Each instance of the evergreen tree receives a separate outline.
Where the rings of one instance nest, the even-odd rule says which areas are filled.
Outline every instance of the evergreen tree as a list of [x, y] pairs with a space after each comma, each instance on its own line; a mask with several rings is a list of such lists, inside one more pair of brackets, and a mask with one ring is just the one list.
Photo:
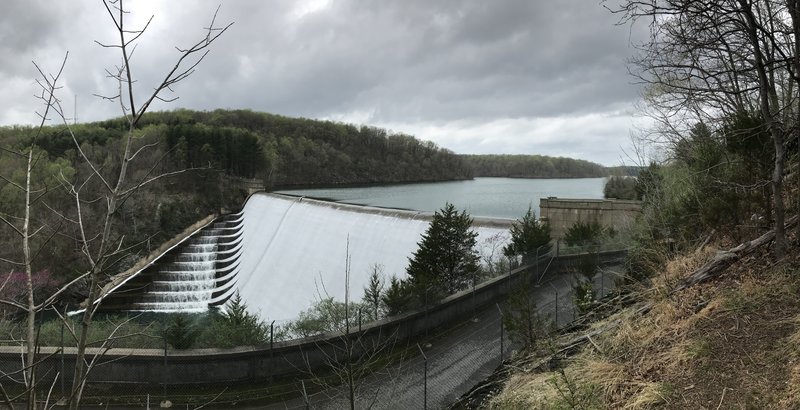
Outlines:
[[269, 327], [264, 324], [258, 316], [248, 312], [245, 304], [238, 292], [230, 299], [226, 308], [216, 320], [216, 324], [223, 331], [226, 344], [230, 346], [257, 345], [262, 344], [269, 340]]
[[389, 286], [383, 294], [381, 300], [386, 309], [386, 316], [394, 316], [399, 314], [408, 309], [411, 305], [412, 295], [408, 284], [394, 276], [393, 275], [389, 282]]
[[465, 211], [459, 213], [452, 204], [447, 203], [445, 207], [435, 213], [430, 225], [418, 244], [419, 248], [413, 255], [407, 268], [407, 273], [417, 298], [426, 297], [430, 300], [465, 289], [479, 267], [479, 257], [475, 248], [477, 233], [471, 229], [472, 219]]
[[189, 348], [193, 345], [199, 334], [199, 332], [193, 324], [187, 314], [183, 313], [179, 313], [172, 316], [172, 319], [166, 331], [166, 335], [167, 342], [175, 348], [180, 350]]
[[626, 176], [611, 176], [606, 182], [603, 190], [605, 198], [610, 199], [635, 200], [640, 199], [637, 195], [637, 191], [636, 189], [637, 183], [635, 178]]
[[523, 258], [523, 264], [527, 264], [536, 257], [538, 248], [538, 255], [545, 255], [550, 249], [550, 228], [548, 224], [539, 222], [536, 218], [535, 213], [529, 205], [528, 211], [522, 218], [515, 221], [510, 229], [511, 237], [511, 242], [503, 248], [503, 253], [508, 257], [513, 257], [521, 254]]
[[371, 266], [371, 271], [368, 284], [364, 289], [364, 295], [363, 300], [365, 305], [369, 308], [369, 312], [371, 320], [378, 320], [380, 316], [380, 312], [382, 307], [382, 294], [384, 286], [384, 280], [381, 278], [384, 266], [377, 264]]

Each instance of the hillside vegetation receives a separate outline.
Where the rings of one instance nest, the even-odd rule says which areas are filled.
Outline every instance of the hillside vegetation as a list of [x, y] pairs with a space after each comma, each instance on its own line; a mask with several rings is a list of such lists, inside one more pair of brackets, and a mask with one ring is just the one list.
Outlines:
[[618, 278], [615, 297], [593, 302], [588, 312], [561, 335], [523, 352], [499, 374], [509, 374], [498, 394], [479, 403], [484, 407], [503, 409], [556, 408], [579, 409], [697, 408], [710, 409], [800, 409], [800, 229], [800, 159], [798, 125], [800, 108], [797, 104], [800, 60], [800, 11], [797, 4], [763, 1], [721, 1], [704, 3], [623, 1], [616, 11], [624, 21], [648, 25], [654, 35], [638, 47], [631, 71], [646, 85], [647, 110], [656, 125], [641, 138], [642, 150], [658, 150], [660, 160], [641, 170], [628, 193], [644, 200], [626, 263], [626, 275]]
[[609, 170], [599, 164], [584, 160], [561, 157], [554, 157], [538, 155], [462, 155], [467, 164], [472, 168], [475, 176], [482, 177], [542, 178], [581, 178], [604, 177], [609, 175]]
[[491, 409], [538, 409], [561, 408], [595, 409], [612, 408], [797, 408], [800, 404], [800, 305], [796, 296], [800, 288], [800, 251], [795, 241], [790, 251], [793, 256], [777, 264], [768, 263], [769, 255], [763, 250], [742, 260], [719, 279], [673, 292], [674, 286], [713, 257], [719, 244], [704, 247], [693, 252], [671, 258], [659, 275], [653, 278], [652, 286], [637, 288], [635, 304], [623, 308], [576, 334], [568, 334], [553, 342], [553, 347], [582, 334], [594, 334], [579, 352], [559, 361], [556, 369], [547, 370], [542, 359], [523, 359], [522, 369], [508, 379], [503, 390], [486, 404]]

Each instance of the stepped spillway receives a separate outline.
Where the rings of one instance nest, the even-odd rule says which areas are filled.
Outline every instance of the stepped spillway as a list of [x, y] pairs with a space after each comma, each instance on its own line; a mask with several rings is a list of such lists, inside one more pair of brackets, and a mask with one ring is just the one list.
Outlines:
[[193, 234], [177, 246], [160, 255], [155, 261], [126, 279], [107, 294], [100, 303], [99, 311], [197, 312], [207, 311], [209, 307], [224, 304], [235, 290], [235, 279], [238, 272], [239, 258], [242, 252], [242, 241], [243, 215], [239, 213], [222, 216]]

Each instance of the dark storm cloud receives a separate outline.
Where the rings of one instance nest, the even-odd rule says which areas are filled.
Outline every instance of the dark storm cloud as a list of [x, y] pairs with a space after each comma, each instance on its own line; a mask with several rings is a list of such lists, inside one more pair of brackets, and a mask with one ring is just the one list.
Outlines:
[[[625, 60], [631, 53], [628, 28], [614, 26], [616, 19], [596, 2], [583, 0], [427, 1], [282, 1], [223, 1], [217, 23], [235, 22], [186, 84], [176, 86], [177, 103], [155, 105], [155, 110], [182, 107], [197, 109], [243, 108], [289, 115], [369, 123], [411, 133], [460, 152], [537, 152], [538, 147], [548, 147], [548, 154], [571, 153], [576, 146], [587, 146], [585, 158], [614, 163], [610, 153], [590, 150], [591, 142], [619, 147], [627, 137], [628, 116], [620, 115], [639, 95], [626, 73]], [[115, 85], [105, 80], [103, 70], [118, 61], [112, 50], [100, 48], [92, 40], [112, 41], [115, 36], [105, 11], [94, 2], [53, 6], [51, 2], [18, 0], [4, 5], [0, 43], [0, 80], [13, 97], [0, 103], [0, 123], [35, 122], [32, 59], [44, 60], [53, 68], [66, 49], [70, 49], [65, 95], [78, 95], [78, 117], [85, 121], [119, 115], [118, 107], [90, 96], [94, 93], [113, 94]], [[138, 92], [144, 96], [163, 76], [176, 56], [174, 45], [185, 46], [202, 35], [217, 5], [216, 1], [133, 3], [132, 23], [143, 24], [151, 14], [156, 14], [148, 33], [142, 38], [134, 58]], [[559, 148], [558, 141], [575, 140], [587, 142]], [[596, 123], [605, 121], [617, 128], [600, 130]], [[576, 136], [575, 123], [590, 127]], [[554, 124], [572, 134], [559, 136]], [[614, 138], [610, 144], [596, 138]]]

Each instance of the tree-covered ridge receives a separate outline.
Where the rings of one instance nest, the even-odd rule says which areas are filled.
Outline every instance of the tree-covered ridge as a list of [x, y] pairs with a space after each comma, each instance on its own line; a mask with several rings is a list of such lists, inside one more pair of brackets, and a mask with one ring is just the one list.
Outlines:
[[[246, 110], [217, 110], [209, 112], [180, 110], [176, 111], [153, 113], [144, 119], [145, 124], [166, 124], [170, 147], [180, 146], [188, 159], [202, 162], [212, 157], [226, 162], [214, 164], [238, 175], [263, 179], [268, 186], [361, 184], [452, 180], [472, 178], [472, 171], [459, 156], [428, 141], [421, 141], [409, 135], [392, 133], [382, 128], [283, 116]], [[239, 141], [234, 147], [222, 146], [216, 134], [222, 133], [238, 135]], [[235, 152], [239, 143], [251, 146]], [[242, 157], [241, 152], [249, 152], [249, 158]], [[253, 137], [245, 141], [246, 135]], [[116, 120], [105, 123], [112, 125]]]
[[[472, 170], [458, 155], [429, 141], [421, 141], [412, 136], [375, 127], [283, 116], [246, 110], [228, 110], [202, 111], [176, 110], [145, 114], [139, 124], [160, 137], [169, 153], [169, 164], [181, 167], [211, 167], [232, 175], [263, 180], [267, 187], [298, 185], [328, 185], [415, 182], [466, 179], [472, 178]], [[73, 130], [80, 143], [101, 146], [120, 137], [126, 125], [124, 118], [118, 118], [94, 123], [74, 125]], [[62, 128], [46, 128], [36, 143], [53, 156], [62, 156], [73, 148], [71, 138]], [[33, 130], [26, 127], [0, 127], [0, 135], [25, 140], [32, 137]]]
[[561, 157], [554, 157], [539, 155], [461, 155], [474, 172], [474, 176], [483, 177], [545, 178], [580, 178], [603, 177], [608, 175], [608, 170], [599, 164], [584, 160]]

